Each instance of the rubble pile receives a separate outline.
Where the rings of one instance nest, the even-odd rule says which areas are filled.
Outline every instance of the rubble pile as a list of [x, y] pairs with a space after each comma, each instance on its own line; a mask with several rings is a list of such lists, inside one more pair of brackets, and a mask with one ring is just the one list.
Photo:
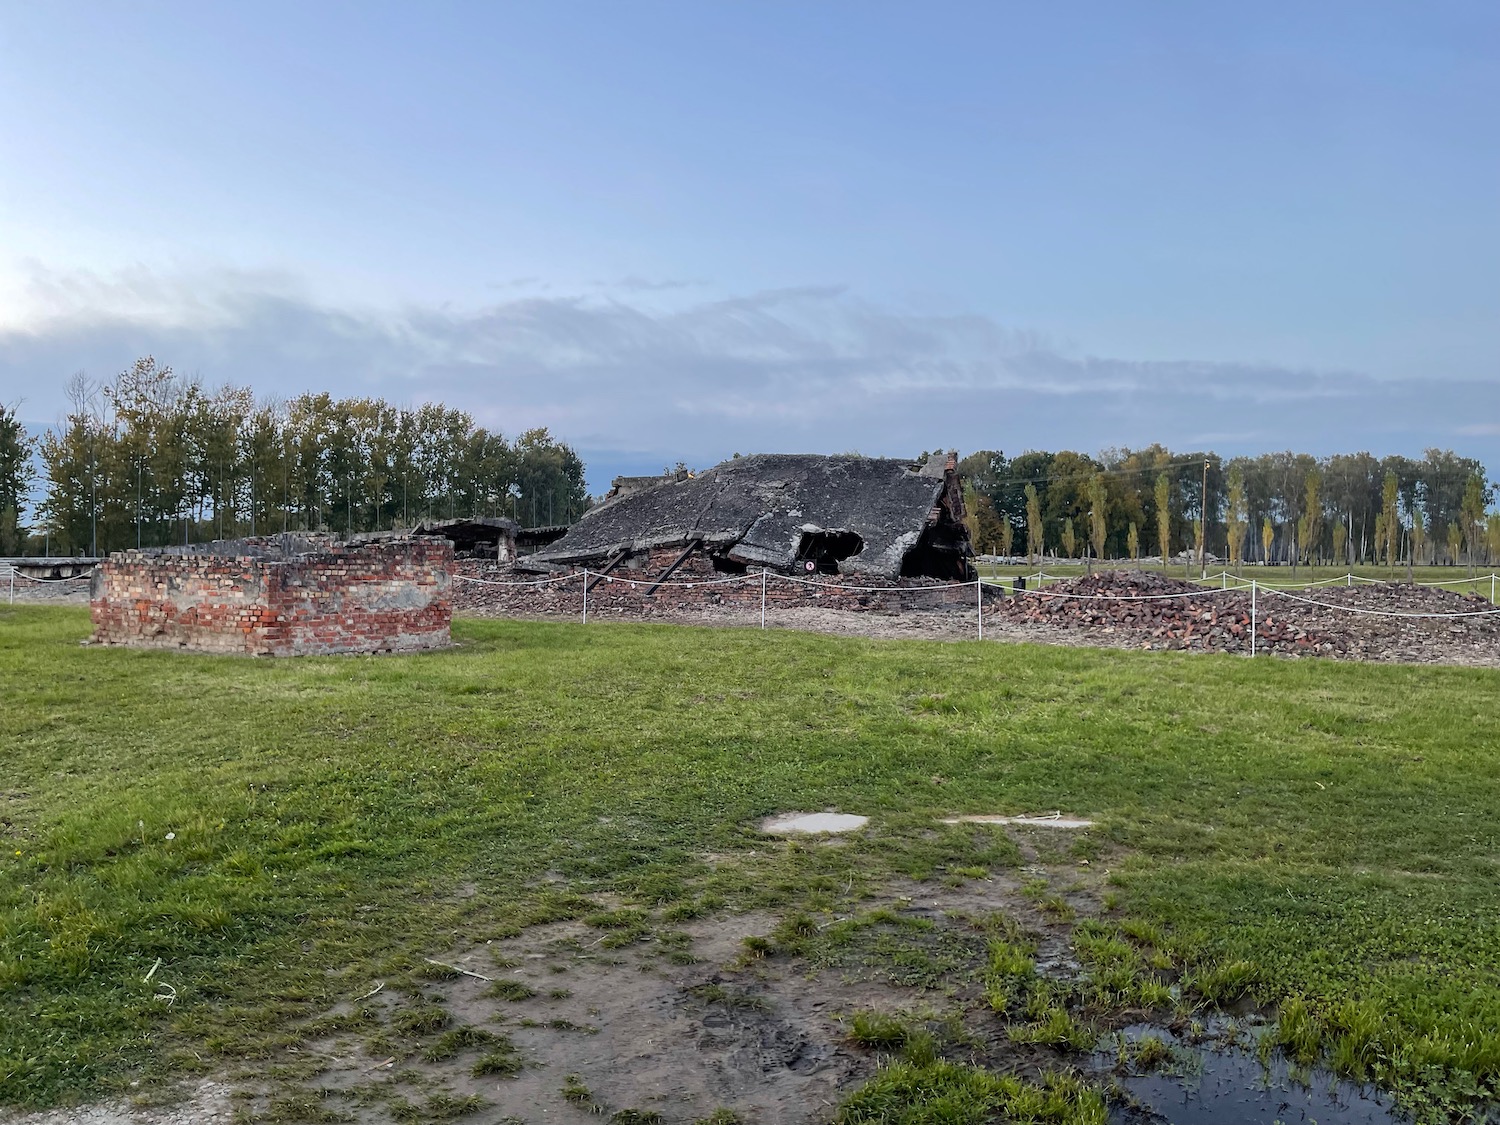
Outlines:
[[[1050, 583], [1041, 591], [1028, 591], [1008, 600], [1001, 611], [1008, 619], [1066, 628], [1099, 629], [1107, 633], [1135, 631], [1142, 634], [1139, 648], [1239, 652], [1250, 648], [1251, 609], [1249, 595], [1215, 591], [1206, 594], [1200, 585], [1147, 571], [1107, 571], [1081, 578]], [[1261, 614], [1257, 624], [1257, 646], [1266, 645], [1268, 651], [1335, 653], [1341, 650], [1335, 637], [1304, 628], [1285, 618]]]
[[[1256, 650], [1272, 654], [1341, 656], [1369, 660], [1423, 661], [1457, 649], [1465, 656], [1500, 655], [1500, 615], [1431, 618], [1387, 616], [1382, 614], [1479, 614], [1496, 608], [1485, 599], [1436, 588], [1395, 583], [1280, 591], [1262, 587], [1256, 598]], [[1250, 649], [1251, 595], [1248, 590], [1216, 591], [1148, 571], [1113, 571], [1048, 584], [1042, 592], [1026, 592], [987, 612], [1013, 620], [1070, 629], [1096, 629], [1108, 634], [1139, 632], [1141, 648], [1239, 652]]]
[[[698, 556], [675, 571], [668, 581], [649, 594], [656, 571], [619, 571], [608, 575], [589, 573], [588, 616], [627, 618], [673, 617], [725, 608], [759, 611], [763, 589], [758, 571], [731, 581], [732, 576], [715, 570], [707, 559]], [[888, 580], [819, 574], [800, 582], [772, 573], [764, 591], [768, 608], [806, 607], [876, 613], [973, 608], [974, 586], [957, 589], [933, 579]], [[536, 573], [474, 560], [456, 561], [452, 596], [455, 612], [491, 616], [525, 616], [582, 615], [582, 572]]]

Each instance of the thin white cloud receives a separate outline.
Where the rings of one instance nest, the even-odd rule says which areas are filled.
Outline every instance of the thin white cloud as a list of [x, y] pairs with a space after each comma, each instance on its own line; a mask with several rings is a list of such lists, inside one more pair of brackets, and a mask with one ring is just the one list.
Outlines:
[[476, 310], [335, 308], [311, 299], [296, 278], [268, 272], [161, 277], [142, 270], [120, 277], [50, 274], [37, 267], [25, 287], [25, 316], [0, 325], [0, 399], [27, 398], [26, 417], [45, 423], [61, 412], [63, 379], [78, 368], [106, 377], [148, 351], [181, 371], [285, 396], [309, 389], [384, 395], [400, 402], [441, 399], [508, 433], [544, 424], [603, 464], [705, 463], [734, 451], [789, 449], [909, 453], [940, 444], [972, 448], [1096, 448], [1163, 442], [1189, 448], [1218, 443], [1225, 454], [1274, 447], [1416, 452], [1429, 445], [1451, 445], [1483, 459], [1498, 443], [1500, 426], [1456, 420], [1500, 415], [1500, 388], [1493, 384], [1375, 380], [1355, 373], [1297, 371], [1268, 364], [1136, 361], [1065, 354], [1040, 337], [976, 315], [919, 315], [871, 303], [842, 287], [793, 288], [707, 301], [650, 293], [650, 307], [623, 295], [565, 296], [516, 295]]

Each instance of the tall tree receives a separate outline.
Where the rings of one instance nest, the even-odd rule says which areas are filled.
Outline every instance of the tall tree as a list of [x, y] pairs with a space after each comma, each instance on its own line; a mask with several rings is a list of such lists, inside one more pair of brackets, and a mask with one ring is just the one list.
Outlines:
[[23, 553], [28, 532], [23, 523], [23, 513], [34, 476], [33, 455], [36, 441], [27, 434], [17, 415], [18, 406], [0, 404], [0, 555], [18, 555]]
[[1388, 470], [1383, 483], [1382, 496], [1381, 525], [1383, 536], [1383, 547], [1387, 565], [1394, 570], [1396, 560], [1400, 526], [1397, 506], [1399, 490], [1399, 481], [1395, 472]]
[[325, 393], [258, 401], [248, 389], [229, 386], [207, 389], [146, 356], [101, 388], [82, 375], [70, 382], [70, 413], [41, 440], [47, 496], [39, 512], [60, 549], [98, 551], [290, 530], [372, 531], [414, 524], [430, 517], [513, 514], [524, 522], [572, 523], [589, 506], [582, 460], [544, 428], [526, 431], [515, 444], [477, 425], [469, 414], [432, 402], [408, 411], [376, 398], [336, 399]]
[[1039, 494], [1034, 484], [1028, 483], [1024, 486], [1026, 527], [1027, 533], [1028, 555], [1033, 564], [1040, 557], [1044, 549], [1044, 540], [1041, 513], [1041, 506]]
[[1481, 475], [1473, 474], [1466, 484], [1460, 510], [1460, 524], [1464, 539], [1466, 560], [1470, 577], [1474, 574], [1477, 550], [1481, 544], [1488, 501], [1486, 483]]
[[1322, 503], [1320, 494], [1321, 476], [1315, 467], [1306, 473], [1304, 479], [1304, 504], [1298, 527], [1299, 545], [1309, 565], [1315, 565], [1318, 557], [1322, 530]]
[[1105, 474], [1101, 472], [1094, 475], [1089, 484], [1090, 522], [1090, 536], [1094, 558], [1102, 561], [1104, 557], [1104, 549], [1108, 526], [1108, 494]]
[[1228, 478], [1228, 493], [1226, 515], [1227, 537], [1227, 552], [1230, 564], [1239, 572], [1243, 560], [1247, 521], [1244, 466], [1237, 462], [1231, 465]]
[[1169, 554], [1171, 525], [1171, 481], [1169, 476], [1164, 473], [1157, 476], [1154, 491], [1159, 549], [1163, 567], [1165, 571]]

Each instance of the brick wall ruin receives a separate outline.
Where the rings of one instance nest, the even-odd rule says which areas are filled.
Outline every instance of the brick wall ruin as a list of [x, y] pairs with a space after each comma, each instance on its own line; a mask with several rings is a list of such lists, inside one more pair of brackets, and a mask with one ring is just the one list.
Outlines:
[[283, 535], [210, 544], [206, 546], [118, 552], [97, 567], [91, 592], [92, 643], [263, 655], [406, 652], [447, 646], [450, 642], [452, 544], [439, 538], [387, 538], [342, 542], [325, 535]]

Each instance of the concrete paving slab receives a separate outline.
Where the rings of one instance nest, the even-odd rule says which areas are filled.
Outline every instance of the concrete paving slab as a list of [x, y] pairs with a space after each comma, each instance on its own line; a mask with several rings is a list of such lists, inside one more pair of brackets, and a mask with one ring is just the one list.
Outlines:
[[767, 834], [780, 835], [811, 834], [835, 834], [853, 831], [864, 827], [870, 818], [859, 815], [827, 812], [815, 813], [791, 812], [771, 817], [762, 822], [760, 831]]

